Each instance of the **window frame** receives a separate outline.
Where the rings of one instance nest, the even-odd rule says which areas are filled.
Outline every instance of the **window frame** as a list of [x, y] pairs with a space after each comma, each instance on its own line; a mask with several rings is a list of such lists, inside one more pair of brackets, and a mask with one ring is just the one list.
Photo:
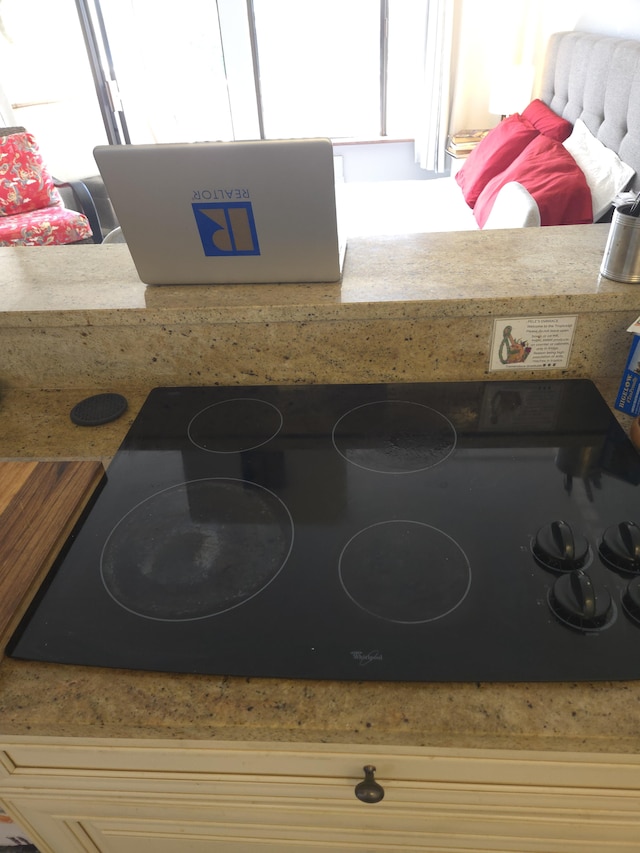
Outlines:
[[[210, 0], [216, 2], [228, 92], [228, 105], [234, 139], [265, 139], [263, 104], [260, 86], [259, 49], [253, 0], [245, 0], [244, 5], [235, 0]], [[118, 86], [117, 70], [114, 64], [101, 6], [102, 0], [75, 0], [100, 108], [108, 140], [112, 144], [127, 144], [131, 142], [126, 116], [126, 104], [122, 102]], [[388, 105], [389, 43], [389, 12], [390, 0], [379, 0], [379, 41], [380, 61], [378, 135], [372, 141], [388, 139], [387, 119]]]

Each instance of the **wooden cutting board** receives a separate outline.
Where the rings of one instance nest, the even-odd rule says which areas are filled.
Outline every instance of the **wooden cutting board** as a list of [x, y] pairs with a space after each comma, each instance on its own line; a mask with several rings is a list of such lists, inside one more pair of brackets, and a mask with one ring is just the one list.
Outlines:
[[0, 462], [0, 659], [7, 643], [63, 545], [91, 495], [102, 477], [104, 470], [101, 463], [92, 461], [14, 462]]

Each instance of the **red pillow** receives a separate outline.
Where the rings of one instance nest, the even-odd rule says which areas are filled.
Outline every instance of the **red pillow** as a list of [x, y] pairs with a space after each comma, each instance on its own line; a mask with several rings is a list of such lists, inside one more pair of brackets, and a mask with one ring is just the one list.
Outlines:
[[535, 99], [526, 107], [521, 116], [527, 119], [533, 126], [543, 134], [552, 138], [559, 142], [564, 142], [570, 135], [573, 129], [573, 125], [567, 120], [559, 116], [548, 107], [544, 102], [539, 99]]
[[490, 131], [487, 135], [470, 153], [461, 169], [455, 174], [455, 179], [461, 188], [467, 204], [473, 208], [480, 194], [488, 182], [510, 165], [513, 161], [540, 132], [528, 121], [516, 113], [511, 115]]
[[62, 203], [61, 198], [43, 162], [34, 138], [31, 134], [23, 132], [0, 137], [0, 215], [4, 216], [22, 213]]
[[481, 229], [485, 224], [500, 189], [507, 183], [517, 181], [527, 189], [538, 205], [542, 226], [592, 223], [593, 219], [591, 193], [583, 172], [563, 145], [547, 136], [541, 134], [530, 143], [511, 165], [487, 184], [480, 196], [474, 210], [474, 215]]

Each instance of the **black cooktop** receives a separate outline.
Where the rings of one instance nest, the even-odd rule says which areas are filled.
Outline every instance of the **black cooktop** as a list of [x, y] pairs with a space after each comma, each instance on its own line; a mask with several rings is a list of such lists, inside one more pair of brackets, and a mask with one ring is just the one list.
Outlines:
[[362, 680], [477, 681], [640, 679], [640, 458], [593, 384], [585, 380], [373, 385], [157, 388], [151, 392], [108, 470], [103, 483], [8, 647], [12, 657], [76, 664], [208, 674]]

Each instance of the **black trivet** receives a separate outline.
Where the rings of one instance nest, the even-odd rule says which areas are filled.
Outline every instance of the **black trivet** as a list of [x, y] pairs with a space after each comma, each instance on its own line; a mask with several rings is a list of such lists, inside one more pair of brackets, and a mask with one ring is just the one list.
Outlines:
[[125, 397], [116, 393], [103, 393], [86, 398], [74, 406], [70, 413], [70, 417], [73, 423], [82, 426], [93, 426], [105, 424], [119, 418], [127, 409], [128, 403]]

